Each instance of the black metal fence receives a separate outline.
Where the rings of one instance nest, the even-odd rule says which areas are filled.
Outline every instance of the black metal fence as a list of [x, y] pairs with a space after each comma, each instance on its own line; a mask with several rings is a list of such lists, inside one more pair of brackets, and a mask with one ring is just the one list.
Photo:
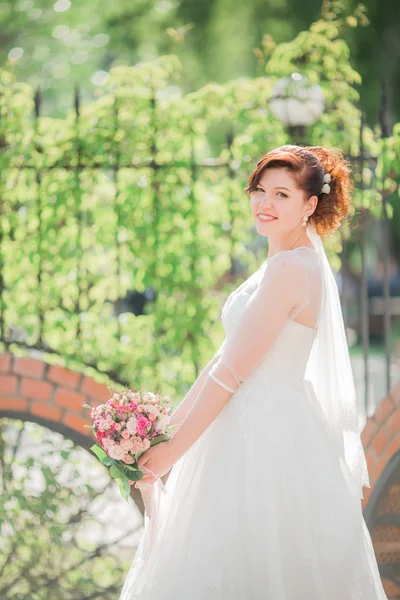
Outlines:
[[[3, 171], [0, 181], [2, 226], [0, 232], [0, 339], [6, 349], [16, 346], [27, 351], [40, 351], [77, 361], [125, 384], [128, 380], [128, 368], [121, 370], [120, 364], [128, 366], [131, 356], [117, 349], [127, 341], [132, 342], [133, 329], [125, 326], [126, 313], [140, 316], [146, 313], [146, 307], [164, 296], [153, 282], [173, 280], [167, 292], [177, 293], [184, 302], [173, 310], [185, 334], [178, 336], [177, 345], [191, 344], [191, 356], [198, 370], [201, 361], [195, 351], [196, 338], [181, 307], [195, 304], [202, 292], [218, 287], [218, 278], [205, 284], [210, 263], [203, 265], [199, 245], [203, 247], [205, 257], [217, 243], [216, 258], [223, 252], [230, 257], [225, 281], [232, 281], [238, 259], [237, 246], [244, 240], [249, 247], [252, 243], [245, 213], [238, 200], [255, 157], [245, 154], [238, 162], [234, 142], [242, 132], [229, 127], [219, 136], [223, 141], [216, 158], [200, 157], [196, 149], [196, 133], [189, 118], [182, 118], [185, 145], [179, 145], [162, 122], [162, 112], [155, 95], [148, 99], [150, 108], [142, 122], [130, 123], [127, 108], [116, 99], [107, 108], [107, 122], [98, 140], [107, 147], [97, 151], [96, 136], [103, 126], [101, 116], [89, 115], [81, 110], [80, 92], [76, 89], [69, 130], [58, 132], [53, 123], [50, 135], [59, 136], [62, 151], [57, 152], [57, 140], [52, 154], [46, 151], [45, 119], [41, 117], [42, 96], [38, 90], [35, 95], [32, 134], [21, 157], [15, 150], [12, 162], [8, 162], [9, 142], [3, 138]], [[359, 154], [351, 157], [357, 186], [361, 197], [370, 186], [381, 190], [382, 206], [380, 219], [373, 216], [370, 206], [361, 204], [356, 212], [349, 240], [360, 245], [361, 271], [359, 280], [351, 275], [348, 243], [343, 243], [340, 255], [342, 263], [340, 288], [346, 324], [360, 335], [362, 350], [365, 413], [371, 392], [370, 369], [370, 335], [372, 312], [380, 317], [384, 347], [385, 394], [390, 392], [393, 351], [392, 321], [399, 318], [399, 307], [391, 287], [389, 265], [391, 254], [388, 202], [394, 189], [386, 190], [377, 169], [378, 159], [365, 148], [365, 123], [361, 118]], [[149, 344], [149, 355], [137, 364], [143, 369], [150, 363], [159, 361], [168, 345], [173, 349], [169, 327], [173, 327], [171, 313], [159, 304], [159, 311], [154, 311], [153, 334], [163, 344]], [[368, 255], [371, 231], [377, 231], [377, 225], [382, 230], [379, 252], [383, 267], [381, 290], [375, 298], [371, 297]], [[116, 322], [112, 327], [114, 343], [107, 358], [98, 338], [99, 354], [94, 354], [93, 333], [105, 317], [103, 298], [108, 295]], [[216, 218], [208, 216], [205, 241], [200, 208], [214, 189], [225, 194], [224, 203], [210, 202]], [[9, 286], [15, 284], [20, 291], [30, 268], [35, 274], [34, 282], [27, 277], [26, 301], [12, 307], [13, 297]], [[7, 252], [17, 248], [20, 256], [16, 264], [25, 265], [19, 273], [7, 274]], [[182, 288], [182, 271], [175, 280], [167, 261], [173, 265], [183, 265], [190, 275]], [[389, 137], [385, 97], [382, 93], [381, 128], [383, 137]], [[211, 313], [193, 308], [193, 320], [200, 328]], [[60, 277], [50, 268], [52, 263], [71, 262], [71, 268]], [[103, 260], [91, 268], [91, 257], [98, 252], [100, 237]], [[96, 294], [106, 280], [107, 292], [98, 304]], [[165, 194], [170, 200], [169, 222], [165, 222]], [[288, 134], [279, 126], [275, 137], [284, 141]], [[104, 197], [95, 189], [102, 184], [110, 191]], [[86, 121], [98, 118], [94, 134]], [[53, 344], [51, 333], [58, 329], [62, 333]], [[69, 331], [63, 336], [64, 319], [69, 320]], [[170, 241], [181, 240], [176, 254]], [[19, 226], [22, 218], [25, 240], [20, 238]], [[67, 294], [63, 297], [54, 292], [57, 285]], [[126, 132], [133, 135], [133, 143], [126, 143]], [[131, 278], [134, 268], [141, 272], [141, 277]], [[101, 207], [101, 223], [93, 214]], [[137, 207], [143, 201], [146, 209], [138, 213]], [[52, 243], [58, 248], [56, 257], [51, 252]], [[35, 293], [35, 289], [46, 291], [45, 296]], [[134, 159], [137, 147], [142, 158]], [[91, 199], [98, 193], [101, 201]], [[106, 264], [107, 256], [113, 267]]]

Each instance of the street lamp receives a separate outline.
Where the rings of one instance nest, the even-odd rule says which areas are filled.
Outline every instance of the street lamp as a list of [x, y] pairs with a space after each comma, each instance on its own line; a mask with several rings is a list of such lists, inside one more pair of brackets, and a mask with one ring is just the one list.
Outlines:
[[323, 112], [324, 108], [324, 101], [322, 89], [318, 84], [310, 84], [306, 77], [298, 73], [292, 73], [289, 77], [285, 77], [278, 80], [273, 88], [269, 104], [272, 114], [288, 127], [293, 134], [303, 136], [306, 127], [316, 122]]

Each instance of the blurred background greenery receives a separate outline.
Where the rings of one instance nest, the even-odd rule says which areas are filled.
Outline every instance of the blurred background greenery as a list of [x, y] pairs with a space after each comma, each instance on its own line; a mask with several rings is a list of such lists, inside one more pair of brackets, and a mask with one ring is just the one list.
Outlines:
[[[254, 163], [268, 149], [303, 136], [307, 143], [339, 146], [352, 158], [356, 185], [351, 212], [354, 221], [326, 244], [335, 270], [342, 264], [340, 281], [360, 405], [373, 412], [385, 393], [385, 351], [391, 350], [392, 367], [400, 364], [400, 310], [397, 306], [387, 341], [383, 334], [383, 259], [390, 257], [390, 294], [399, 298], [400, 216], [398, 193], [400, 174], [400, 2], [368, 0], [361, 6], [356, 1], [234, 0], [12, 0], [0, 1], [0, 187], [0, 350], [64, 366], [104, 383], [117, 382], [152, 390], [156, 384], [178, 404], [214, 351], [223, 335], [219, 314], [227, 295], [266, 257], [265, 240], [257, 238], [243, 188]], [[126, 505], [95, 459], [64, 436], [33, 422], [5, 414], [0, 422], [0, 531], [5, 542], [0, 552], [0, 598], [6, 600], [114, 600], [141, 534], [142, 519], [137, 507]], [[268, 108], [275, 81], [298, 71], [323, 88], [325, 106], [323, 114], [302, 133], [285, 126]], [[371, 307], [368, 337], [361, 334], [360, 297], [364, 282]], [[376, 340], [376, 346], [367, 348], [371, 393], [365, 394], [365, 347]]]
[[[4, 0], [0, 4], [0, 62], [14, 71], [17, 79], [46, 90], [46, 111], [53, 115], [60, 115], [70, 108], [73, 87], [79, 83], [87, 97], [95, 93], [96, 86], [102, 83], [111, 67], [117, 65], [132, 65], [139, 61], [147, 61], [164, 54], [175, 53], [183, 64], [182, 88], [184, 92], [192, 91], [211, 81], [222, 83], [240, 76], [252, 77], [259, 73], [254, 49], [260, 47], [264, 35], [270, 35], [277, 44], [288, 42], [315, 21], [326, 1], [318, 0], [249, 0], [245, 3], [234, 0], [117, 0], [111, 2], [96, 0]], [[370, 124], [377, 122], [379, 107], [379, 82], [384, 77], [388, 88], [390, 114], [392, 123], [400, 119], [400, 104], [398, 100], [400, 88], [400, 3], [396, 0], [364, 0], [369, 26], [355, 27], [357, 23], [350, 15], [344, 37], [350, 47], [352, 64], [362, 77], [360, 89], [362, 107]], [[344, 0], [329, 5], [342, 4], [349, 16], [357, 5], [357, 0]]]

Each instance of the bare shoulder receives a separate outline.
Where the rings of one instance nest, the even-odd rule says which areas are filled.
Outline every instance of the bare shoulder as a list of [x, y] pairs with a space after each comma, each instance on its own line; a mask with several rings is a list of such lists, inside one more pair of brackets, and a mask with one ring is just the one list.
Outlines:
[[293, 275], [304, 269], [304, 261], [298, 253], [292, 250], [285, 250], [277, 253], [269, 259], [268, 259], [265, 271], [267, 276], [275, 276], [279, 274], [283, 276], [288, 276]]

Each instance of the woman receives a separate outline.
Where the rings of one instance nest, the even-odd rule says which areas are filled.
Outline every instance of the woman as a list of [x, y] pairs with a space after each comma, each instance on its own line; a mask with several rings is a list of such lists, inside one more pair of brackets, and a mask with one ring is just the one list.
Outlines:
[[[258, 233], [269, 238], [268, 259], [227, 298], [221, 316], [227, 338], [172, 416], [171, 423], [179, 423], [171, 440], [153, 447], [138, 460], [146, 475], [137, 486], [152, 485], [153, 509], [119, 600], [386, 600], [371, 542], [361, 511], [362, 486], [370, 485], [358, 428], [353, 380], [337, 288], [320, 238], [338, 227], [348, 211], [351, 188], [349, 167], [339, 151], [320, 147], [283, 146], [264, 155], [251, 175], [247, 189], [251, 211]], [[164, 493], [160, 493], [160, 478], [171, 470]]]

